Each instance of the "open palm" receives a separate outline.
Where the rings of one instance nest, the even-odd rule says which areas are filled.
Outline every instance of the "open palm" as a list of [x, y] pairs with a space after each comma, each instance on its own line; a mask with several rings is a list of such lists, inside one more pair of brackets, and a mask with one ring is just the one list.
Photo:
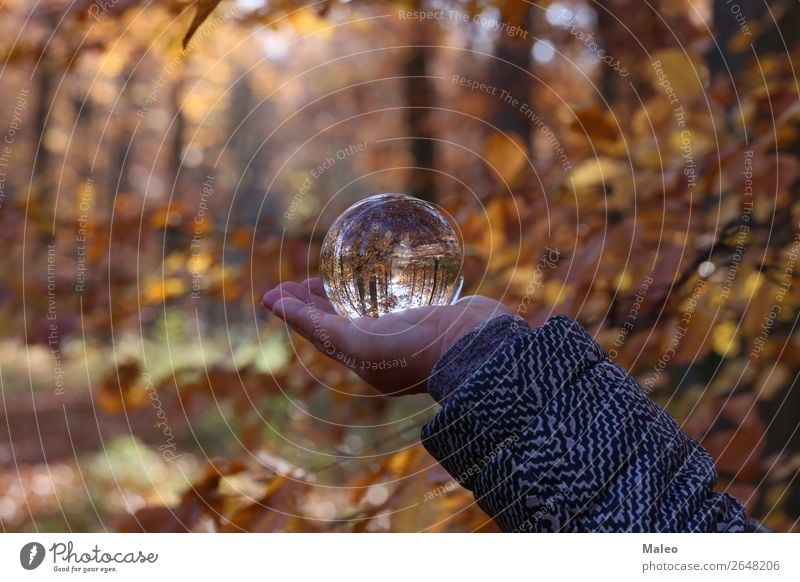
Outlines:
[[375, 388], [389, 396], [426, 391], [428, 378], [434, 365], [441, 355], [461, 337], [485, 321], [495, 316], [510, 313], [500, 302], [481, 296], [465, 297], [450, 306], [427, 306], [389, 314], [376, 318], [365, 316], [353, 320], [337, 315], [326, 297], [320, 279], [314, 278], [301, 283], [291, 282], [284, 283], [266, 293], [263, 298], [263, 304], [296, 331], [313, 343], [323, 353], [349, 367]]

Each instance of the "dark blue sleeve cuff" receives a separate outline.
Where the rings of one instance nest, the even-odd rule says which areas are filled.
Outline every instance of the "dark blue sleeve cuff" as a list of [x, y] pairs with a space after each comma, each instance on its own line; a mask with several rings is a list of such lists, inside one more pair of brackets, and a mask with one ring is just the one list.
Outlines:
[[485, 322], [461, 338], [443, 354], [434, 367], [428, 382], [428, 391], [437, 402], [441, 403], [460, 386], [471, 378], [478, 369], [495, 354], [501, 351], [516, 338], [531, 330], [524, 318], [514, 315], [500, 315]]

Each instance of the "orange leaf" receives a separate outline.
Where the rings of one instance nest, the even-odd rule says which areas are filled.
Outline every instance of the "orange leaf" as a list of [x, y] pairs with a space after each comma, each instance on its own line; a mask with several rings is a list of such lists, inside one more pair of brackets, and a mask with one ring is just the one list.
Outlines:
[[122, 362], [117, 368], [102, 384], [97, 394], [96, 399], [101, 409], [108, 413], [114, 414], [127, 410], [134, 410], [142, 408], [148, 401], [147, 393], [138, 381], [142, 370], [138, 361]]
[[527, 161], [526, 144], [515, 134], [505, 135], [498, 133], [493, 133], [487, 140], [484, 147], [484, 155], [489, 165], [499, 176], [504, 183], [512, 184], [518, 177], [526, 165]]

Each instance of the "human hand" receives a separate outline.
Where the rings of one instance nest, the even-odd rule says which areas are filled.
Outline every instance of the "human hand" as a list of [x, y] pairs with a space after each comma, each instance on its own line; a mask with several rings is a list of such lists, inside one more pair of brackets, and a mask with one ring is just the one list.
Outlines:
[[301, 283], [286, 282], [266, 293], [262, 300], [263, 304], [292, 328], [315, 345], [319, 351], [350, 368], [380, 392], [392, 396], [426, 391], [428, 378], [435, 364], [442, 354], [460, 338], [482, 323], [496, 316], [511, 313], [501, 302], [482, 296], [468, 296], [449, 306], [427, 306], [384, 315], [378, 318], [366, 316], [351, 320], [336, 314], [326, 296], [320, 278], [312, 278]]

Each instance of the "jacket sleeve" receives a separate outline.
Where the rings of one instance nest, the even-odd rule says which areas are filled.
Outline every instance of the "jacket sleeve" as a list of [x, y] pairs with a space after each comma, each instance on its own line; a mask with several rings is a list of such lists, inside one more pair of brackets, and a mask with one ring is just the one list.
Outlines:
[[429, 391], [443, 408], [423, 428], [423, 445], [463, 487], [473, 491], [477, 503], [505, 531], [533, 531], [744, 532], [747, 519], [741, 504], [729, 495], [711, 491], [717, 477], [710, 454], [681, 430], [674, 419], [652, 401], [626, 371], [606, 357], [599, 346], [574, 319], [556, 316], [532, 331], [520, 317], [499, 316], [477, 328], [450, 348], [437, 363], [429, 382]]

